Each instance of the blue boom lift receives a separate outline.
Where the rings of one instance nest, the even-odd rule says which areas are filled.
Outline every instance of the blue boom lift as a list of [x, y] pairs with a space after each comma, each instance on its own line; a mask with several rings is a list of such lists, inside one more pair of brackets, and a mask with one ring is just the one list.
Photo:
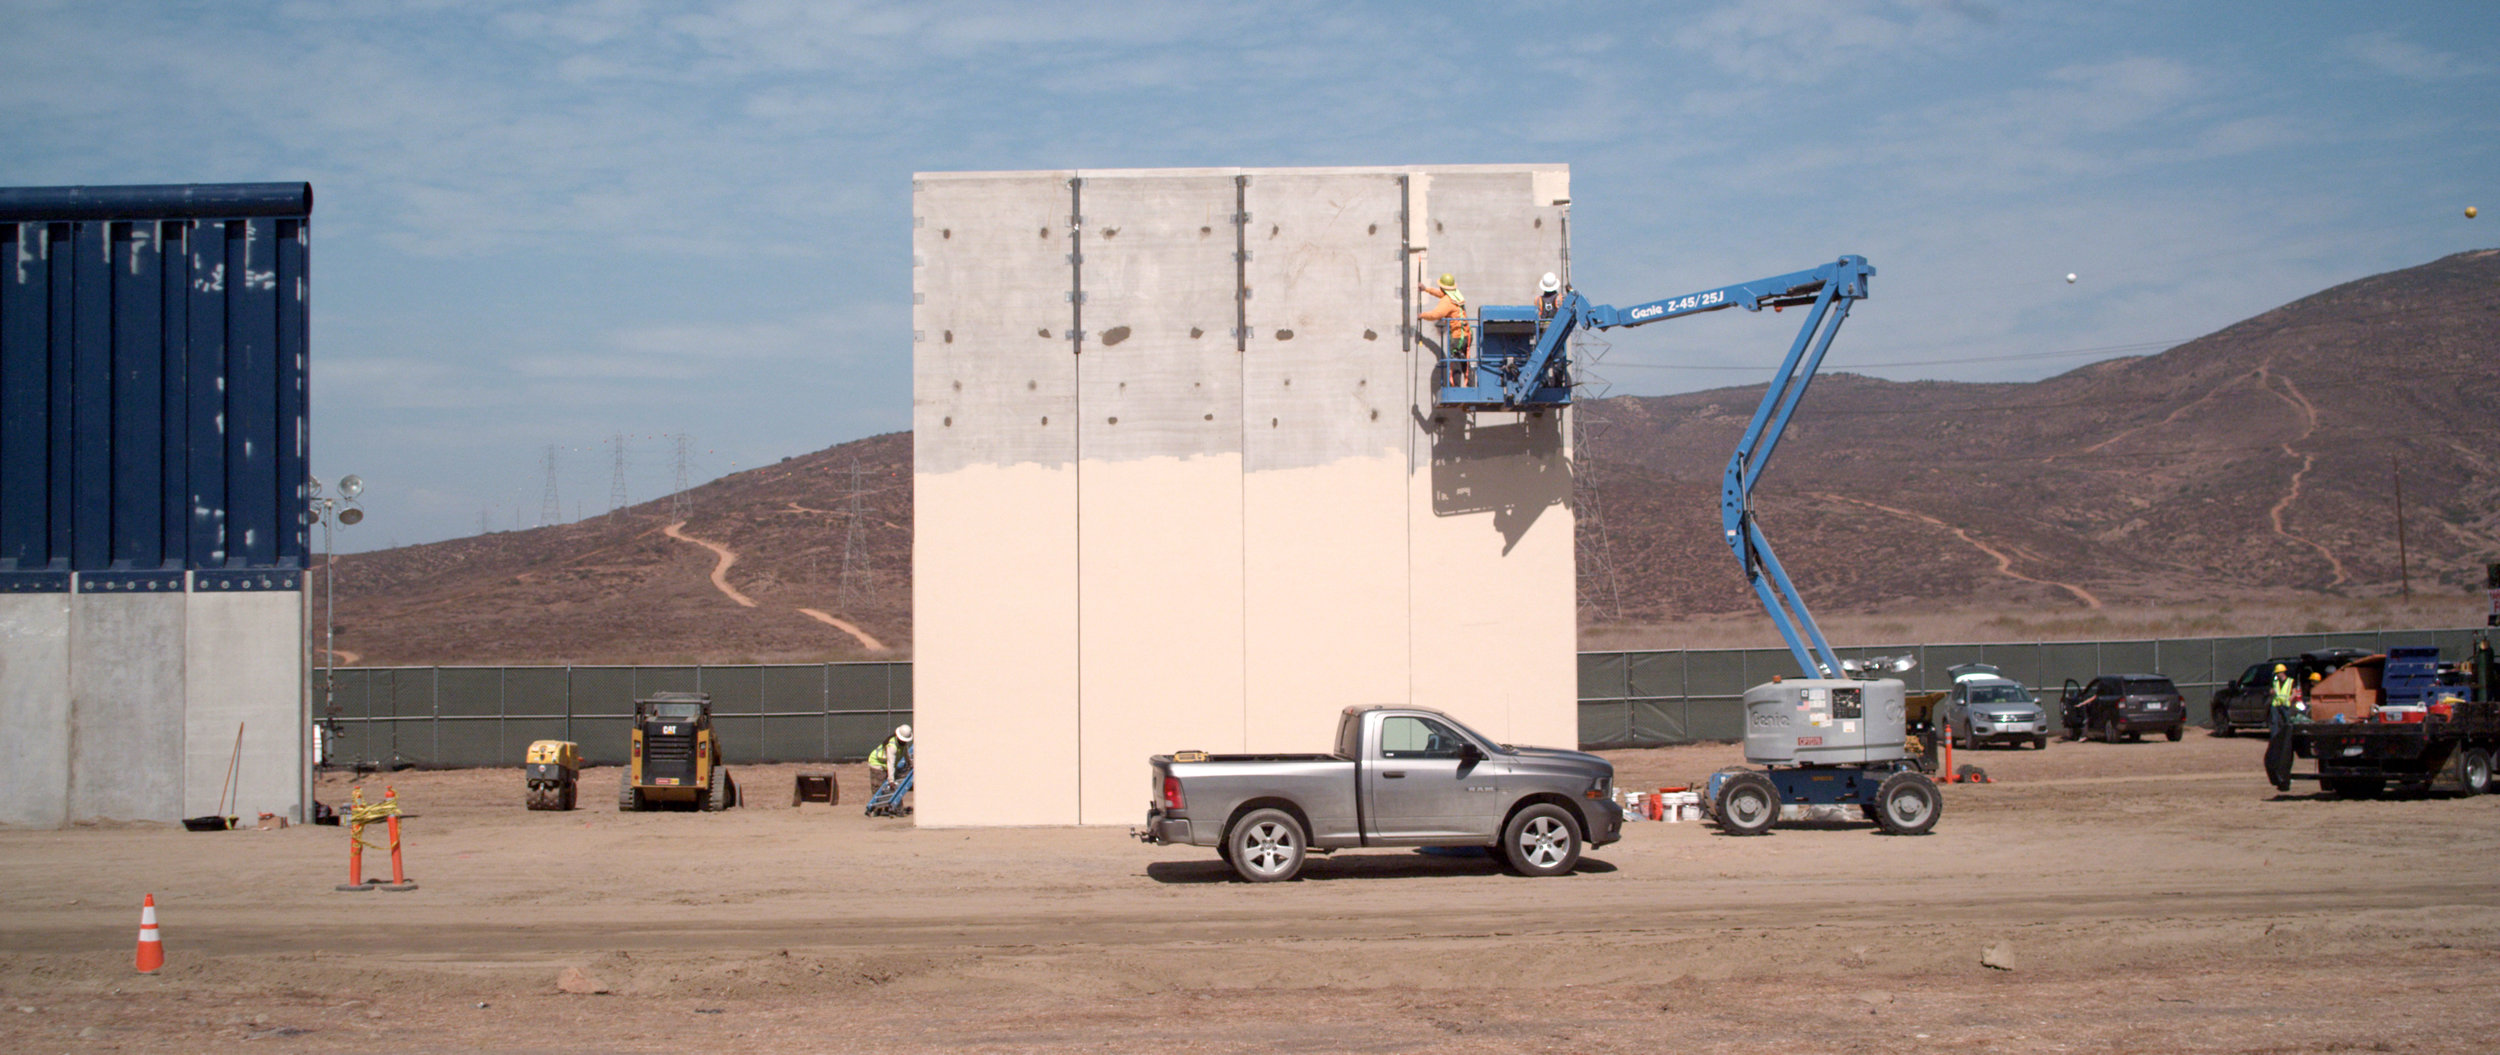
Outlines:
[[1908, 749], [1905, 684], [1879, 674], [1909, 669], [1907, 659], [1862, 665], [1841, 661], [1818, 627], [1756, 521], [1751, 495], [1854, 301], [1866, 297], [1874, 269], [1863, 257], [1845, 256], [1819, 267], [1622, 308], [1591, 304], [1575, 290], [1562, 290], [1550, 311], [1538, 306], [1486, 306], [1476, 319], [1479, 337], [1472, 356], [1445, 360], [1444, 378], [1469, 382], [1439, 387], [1438, 403], [1459, 410], [1528, 411], [1567, 406], [1572, 400], [1568, 342], [1582, 327], [1599, 332], [1731, 308], [1806, 308], [1799, 331], [1726, 466], [1721, 497], [1723, 537], [1806, 677], [1758, 685], [1745, 694], [1747, 759], [1767, 769], [1734, 768], [1712, 775], [1706, 794], [1716, 820], [1731, 835], [1761, 835], [1791, 807], [1855, 805], [1890, 833], [1921, 834], [1933, 827], [1941, 808], [1941, 795]]

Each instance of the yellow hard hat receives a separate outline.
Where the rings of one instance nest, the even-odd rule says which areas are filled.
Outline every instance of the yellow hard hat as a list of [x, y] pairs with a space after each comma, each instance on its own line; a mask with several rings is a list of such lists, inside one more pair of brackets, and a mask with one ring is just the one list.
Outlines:
[[2314, 681], [2322, 680], [2322, 674], [2313, 671], [2309, 676], [2309, 680]]
[[1444, 289], [1454, 289], [1458, 284], [1454, 274], [1450, 273], [1444, 273], [1440, 276], [1438, 285]]
[[2278, 663], [2274, 668], [2274, 672], [2279, 674], [2287, 672], [2287, 666]]

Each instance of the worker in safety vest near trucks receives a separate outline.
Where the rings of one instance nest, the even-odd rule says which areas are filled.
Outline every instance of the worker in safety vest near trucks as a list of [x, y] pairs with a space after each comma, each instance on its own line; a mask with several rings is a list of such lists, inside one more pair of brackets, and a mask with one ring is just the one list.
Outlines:
[[2265, 765], [2270, 781], [2280, 790], [2288, 790], [2288, 776], [2292, 755], [2291, 728], [2296, 719], [2296, 683], [2284, 664], [2276, 664], [2274, 672], [2269, 710], [2269, 727], [2270, 737], [2265, 757]]
[[1427, 284], [1418, 286], [1419, 291], [1435, 298], [1434, 305], [1418, 315], [1418, 320], [1426, 323], [1447, 320], [1448, 336], [1446, 356], [1449, 362], [1448, 381], [1452, 387], [1469, 387], [1472, 383], [1472, 369], [1470, 364], [1472, 329], [1466, 317], [1464, 296], [1458, 289], [1454, 274], [1445, 273], [1440, 276], [1438, 286]]

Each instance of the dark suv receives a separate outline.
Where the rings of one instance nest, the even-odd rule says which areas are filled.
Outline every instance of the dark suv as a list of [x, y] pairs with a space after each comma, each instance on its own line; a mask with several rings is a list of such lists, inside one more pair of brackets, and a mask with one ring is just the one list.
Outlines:
[[2121, 739], [2138, 740], [2147, 732], [2161, 731], [2170, 742], [2182, 739], [2185, 722], [2184, 701], [2169, 678], [2157, 674], [2114, 674], [2096, 676], [2086, 685], [2067, 678], [2060, 702], [2067, 740], [2078, 740], [2095, 733], [2111, 744]]
[[2368, 653], [2352, 648], [2330, 648], [2309, 651], [2297, 656], [2277, 657], [2250, 666], [2233, 680], [2217, 689], [2212, 700], [2209, 721], [2215, 735], [2229, 736], [2240, 729], [2266, 729], [2272, 700], [2273, 670], [2282, 665], [2298, 685], [2305, 687], [2314, 684], [2310, 675], [2327, 675]]

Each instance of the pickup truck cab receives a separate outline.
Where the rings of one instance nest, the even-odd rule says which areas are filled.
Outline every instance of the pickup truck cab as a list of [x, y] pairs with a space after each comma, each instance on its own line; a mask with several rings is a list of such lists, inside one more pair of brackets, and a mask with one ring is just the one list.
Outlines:
[[1612, 798], [1613, 765], [1580, 751], [1499, 745], [1438, 710], [1353, 706], [1342, 713], [1334, 754], [1209, 754], [1189, 750], [1150, 758], [1153, 797], [1144, 827], [1135, 833], [1141, 841], [1214, 847], [1242, 878], [1255, 883], [1288, 880], [1298, 874], [1308, 853], [1360, 847], [1498, 846], [1511, 868], [1528, 876], [1564, 875], [1575, 867], [1584, 846], [1603, 846], [1619, 839], [1623, 814]]

